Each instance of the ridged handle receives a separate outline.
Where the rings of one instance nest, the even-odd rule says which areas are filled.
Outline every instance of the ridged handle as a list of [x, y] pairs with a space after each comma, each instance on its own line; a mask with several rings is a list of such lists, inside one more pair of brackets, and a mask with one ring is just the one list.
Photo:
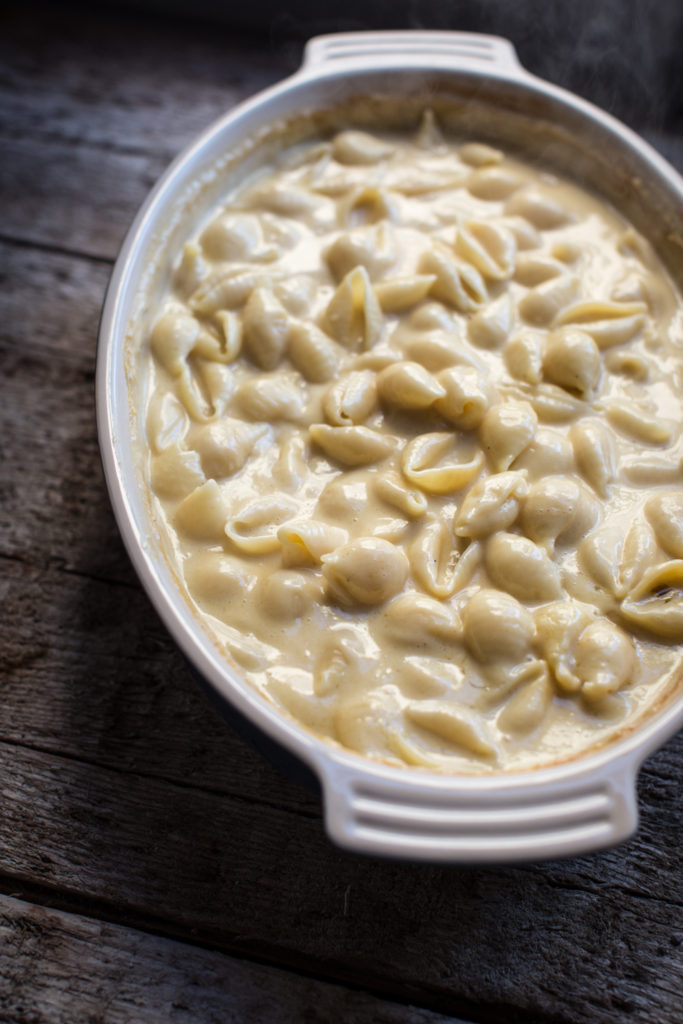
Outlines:
[[452, 788], [442, 782], [428, 791], [422, 782], [418, 786], [335, 764], [323, 779], [327, 831], [334, 842], [355, 852], [416, 860], [474, 863], [522, 860], [539, 860], [579, 854], [614, 844], [628, 837], [636, 829], [638, 820], [634, 770], [630, 764], [618, 763], [597, 778], [583, 777], [532, 785], [507, 786], [503, 783], [487, 788], [484, 779], [468, 785], [457, 779]]
[[424, 65], [427, 58], [429, 66], [468, 67], [503, 72], [513, 78], [525, 73], [520, 65], [513, 45], [507, 39], [477, 33], [405, 30], [401, 31], [357, 32], [324, 35], [313, 38], [306, 45], [301, 71], [304, 73], [317, 70], [324, 66], [361, 66], [367, 68], [390, 66], [398, 60], [401, 65]]

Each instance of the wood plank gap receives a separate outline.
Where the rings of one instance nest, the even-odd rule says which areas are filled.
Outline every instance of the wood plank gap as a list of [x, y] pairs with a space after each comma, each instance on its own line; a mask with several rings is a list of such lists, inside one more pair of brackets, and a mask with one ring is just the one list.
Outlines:
[[170, 1021], [201, 1021], [205, 1024], [242, 1024], [246, 1020], [257, 1020], [265, 1024], [298, 1024], [315, 1010], [317, 1020], [343, 1020], [350, 1024], [376, 1024], [380, 1019], [387, 1024], [448, 1024], [449, 1019], [414, 1007], [377, 999], [368, 993], [300, 978], [292, 972], [256, 965], [224, 954], [94, 920], [88, 917], [51, 910], [8, 897], [0, 898], [0, 980], [0, 996], [7, 1024], [59, 1024], [64, 1021], [106, 1021], [110, 1024], [166, 1024]]
[[182, 791], [198, 792], [205, 795], [213, 796], [250, 807], [256, 805], [283, 813], [290, 813], [310, 821], [321, 822], [321, 812], [298, 807], [283, 806], [280, 802], [266, 799], [252, 794], [245, 796], [237, 792], [209, 785], [198, 785], [187, 782], [180, 778], [168, 776], [158, 772], [141, 772], [126, 768], [115, 767], [109, 762], [62, 752], [43, 744], [37, 744], [0, 736], [0, 744], [5, 747], [46, 755], [63, 762], [95, 768], [121, 776], [144, 780], [154, 779]]
[[[428, 988], [421, 992], [416, 987], [413, 994], [396, 992], [389, 985], [360, 983], [353, 975], [325, 970], [323, 961], [317, 964], [317, 970], [289, 958], [282, 960], [230, 948], [229, 944], [218, 946], [163, 926], [167, 924], [162, 919], [157, 927], [146, 918], [144, 925], [138, 922], [133, 915], [116, 915], [107, 912], [109, 905], [101, 901], [79, 899], [77, 893], [69, 900], [61, 899], [59, 891], [45, 887], [29, 886], [19, 891], [6, 888], [7, 876], [0, 874], [0, 893], [5, 896], [48, 911], [77, 915], [89, 921], [128, 928], [151, 937], [179, 942], [189, 947], [225, 955], [238, 962], [287, 972], [298, 978], [323, 984], [342, 985], [351, 991], [390, 1001], [399, 1006], [445, 1015], [457, 1024], [528, 1024], [529, 1018], [523, 1010], [512, 1004], [492, 1003], [484, 1006], [465, 997], [450, 999]], [[566, 1018], [546, 1014], [534, 1017], [534, 1024], [569, 1024]]]
[[[668, 895], [666, 901], [643, 891], [617, 883], [612, 883], [597, 885], [587, 876], [583, 876], [583, 884], [571, 883], [565, 880], [561, 881], [548, 877], [545, 882], [549, 887], [560, 892], [575, 892], [583, 894], [590, 893], [598, 897], [607, 893], [619, 893], [631, 899], [636, 899], [648, 903], [658, 903], [670, 906], [683, 908], [683, 900], [676, 900], [672, 894]], [[532, 865], [519, 864], [518, 869], [531, 875], [535, 873]]]
[[0, 551], [0, 562], [9, 562], [33, 570], [44, 572], [55, 571], [73, 577], [109, 586], [125, 588], [130, 591], [139, 592], [142, 588], [138, 581], [130, 581], [102, 575], [88, 573], [82, 570], [68, 567], [61, 558], [53, 558], [40, 562], [26, 558], [19, 554], [15, 553]]
[[114, 267], [115, 258], [95, 253], [89, 252], [29, 238], [23, 238], [10, 234], [0, 232], [0, 243], [20, 248], [31, 249], [51, 254]]

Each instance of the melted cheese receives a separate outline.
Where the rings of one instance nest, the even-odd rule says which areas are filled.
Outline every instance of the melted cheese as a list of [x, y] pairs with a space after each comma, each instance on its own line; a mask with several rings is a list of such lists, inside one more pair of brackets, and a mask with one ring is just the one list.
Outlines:
[[140, 358], [147, 389], [148, 476], [160, 529], [167, 532], [188, 597], [219, 644], [259, 691], [311, 730], [369, 757], [444, 771], [486, 771], [529, 768], [573, 757], [631, 728], [681, 682], [683, 656], [683, 315], [679, 298], [646, 243], [610, 208], [579, 188], [475, 142], [446, 142], [428, 115], [415, 140], [349, 131], [283, 156], [228, 196], [177, 257], [174, 280]]

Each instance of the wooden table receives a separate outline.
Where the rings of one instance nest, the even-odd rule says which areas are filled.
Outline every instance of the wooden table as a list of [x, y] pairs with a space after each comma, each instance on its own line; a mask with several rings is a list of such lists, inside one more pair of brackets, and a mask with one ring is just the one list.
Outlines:
[[[103, 484], [95, 432], [93, 382], [98, 314], [114, 257], [133, 214], [157, 176], [184, 143], [225, 109], [296, 67], [299, 46], [283, 47], [217, 29], [116, 16], [23, 11], [20, 4], [0, 32], [0, 592], [0, 1021], [5, 1022], [373, 1022], [425, 1024], [456, 1018], [484, 1024], [642, 1021], [669, 1024], [683, 1020], [681, 851], [683, 735], [648, 760], [640, 779], [642, 822], [637, 837], [619, 849], [568, 861], [504, 868], [455, 869], [379, 862], [339, 852], [323, 834], [319, 801], [282, 776], [234, 735], [205, 700], [142, 592], [122, 548]], [[660, 132], [653, 140], [683, 165], [681, 139]]]

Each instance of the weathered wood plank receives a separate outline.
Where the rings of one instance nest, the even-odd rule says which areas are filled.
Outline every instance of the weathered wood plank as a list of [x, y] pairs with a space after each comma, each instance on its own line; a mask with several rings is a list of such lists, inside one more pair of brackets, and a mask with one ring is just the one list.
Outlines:
[[[33, 362], [15, 363], [11, 379], [14, 383], [19, 374], [37, 369], [36, 362], [41, 359], [44, 363], [77, 366], [86, 369], [93, 375], [99, 314], [111, 271], [111, 262], [95, 262], [87, 258], [79, 259], [69, 254], [55, 253], [32, 247], [29, 243], [7, 244], [0, 241], [0, 343], [6, 351], [4, 360], [13, 349], [12, 358], [30, 357]], [[42, 365], [37, 373], [39, 377], [46, 371]]]
[[114, 259], [139, 206], [169, 161], [162, 156], [121, 154], [88, 147], [27, 139], [13, 140], [0, 139], [0, 204], [3, 214], [0, 236], [77, 252], [100, 258]]
[[42, 10], [38, 32], [33, 18], [16, 8], [5, 20], [0, 38], [0, 136], [6, 140], [31, 140], [63, 146], [90, 147], [121, 154], [147, 154], [169, 161], [192, 137], [235, 104], [285, 76], [297, 67], [301, 44], [289, 46], [220, 28], [179, 24], [162, 17], [151, 19], [123, 14], [88, 11], [82, 6], [80, 11]]
[[640, 841], [596, 856], [538, 867], [465, 870], [381, 863], [335, 851], [323, 836], [318, 821], [203, 791], [0, 744], [0, 872], [7, 892], [33, 894], [37, 885], [52, 892], [63, 908], [85, 899], [95, 913], [180, 938], [190, 936], [216, 948], [295, 967], [443, 1012], [493, 1022], [524, 1019], [576, 1024], [630, 1020], [659, 1024], [677, 1021], [683, 975], [680, 890], [681, 860], [675, 814], [680, 814], [679, 766], [683, 739], [679, 738], [652, 759], [659, 787], [645, 807]]
[[34, 565], [59, 564], [73, 572], [84, 572], [134, 584], [134, 575], [123, 552], [104, 486], [96, 437], [94, 392], [95, 352], [99, 312], [110, 270], [109, 266], [20, 246], [0, 244], [0, 373], [5, 384], [0, 409], [0, 553]]
[[177, 1024], [189, 1021], [204, 1024], [300, 1024], [304, 1022], [342, 1021], [351, 1024], [464, 1024], [428, 1010], [387, 1002], [362, 991], [350, 990], [309, 978], [82, 916], [44, 908], [8, 897], [0, 897], [0, 1003], [3, 1024], [58, 1024], [96, 1021], [108, 1024]]

